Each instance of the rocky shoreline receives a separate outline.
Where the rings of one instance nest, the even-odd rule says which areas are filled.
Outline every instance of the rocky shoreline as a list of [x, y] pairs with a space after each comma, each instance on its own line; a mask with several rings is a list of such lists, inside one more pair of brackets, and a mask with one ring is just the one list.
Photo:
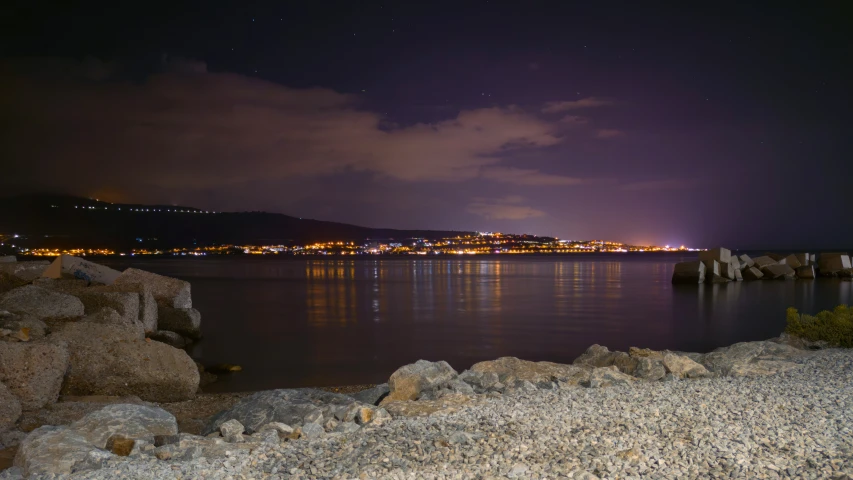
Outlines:
[[198, 338], [200, 314], [192, 311], [189, 283], [133, 269], [118, 272], [74, 258], [60, 260], [46, 278], [47, 264], [0, 266], [0, 346], [0, 452], [14, 452], [14, 466], [0, 472], [0, 479], [41, 478], [224, 478], [730, 478], [851, 478], [853, 463], [853, 352], [784, 335], [768, 341], [740, 343], [703, 354], [635, 348], [619, 353], [595, 344], [571, 364], [527, 361], [509, 357], [479, 363], [460, 373], [445, 362], [420, 361], [397, 369], [385, 384], [343, 393], [318, 389], [285, 389], [242, 394], [197, 394], [202, 373], [186, 352], [152, 338], [166, 324], [183, 339]]

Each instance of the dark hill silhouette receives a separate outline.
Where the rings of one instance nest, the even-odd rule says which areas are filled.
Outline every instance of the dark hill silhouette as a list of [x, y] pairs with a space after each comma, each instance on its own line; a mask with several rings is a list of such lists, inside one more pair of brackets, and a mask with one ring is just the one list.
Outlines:
[[0, 234], [15, 233], [26, 236], [25, 243], [27, 247], [97, 247], [124, 248], [133, 246], [158, 247], [179, 247], [195, 245], [228, 244], [284, 244], [323, 241], [362, 241], [372, 239], [401, 240], [416, 237], [432, 238], [457, 235], [464, 232], [371, 228], [339, 223], [299, 218], [281, 214], [262, 212], [206, 212], [197, 208], [167, 205], [116, 204], [79, 197], [54, 195], [29, 195], [0, 198]]

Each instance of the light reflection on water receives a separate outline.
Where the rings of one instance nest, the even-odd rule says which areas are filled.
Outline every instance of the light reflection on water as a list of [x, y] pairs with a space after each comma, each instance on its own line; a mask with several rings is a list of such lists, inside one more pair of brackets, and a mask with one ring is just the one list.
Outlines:
[[202, 312], [204, 340], [192, 351], [204, 361], [242, 364], [245, 370], [214, 386], [219, 390], [239, 390], [316, 385], [335, 385], [386, 381], [395, 368], [418, 359], [447, 360], [459, 371], [477, 361], [505, 356], [569, 363], [594, 342], [622, 351], [631, 346], [703, 352], [739, 341], [762, 339], [777, 335], [784, 327], [785, 308], [792, 305], [810, 313], [852, 301], [853, 283], [837, 280], [752, 282], [721, 285], [671, 285], [670, 280], [674, 262], [694, 259], [680, 254], [586, 255], [558, 257], [372, 258], [359, 259], [323, 258], [226, 258], [122, 261], [115, 266], [133, 266], [192, 281], [194, 306]]

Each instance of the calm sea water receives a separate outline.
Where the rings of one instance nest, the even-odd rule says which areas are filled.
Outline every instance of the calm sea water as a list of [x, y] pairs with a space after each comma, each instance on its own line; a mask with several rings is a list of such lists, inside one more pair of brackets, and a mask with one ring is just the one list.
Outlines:
[[203, 362], [240, 364], [244, 371], [225, 377], [207, 391], [237, 391], [304, 386], [323, 386], [384, 382], [397, 367], [420, 359], [445, 360], [460, 371], [479, 361], [505, 356], [569, 363], [594, 342], [622, 351], [632, 346], [700, 352], [741, 341], [764, 339], [778, 335], [785, 326], [785, 309], [791, 305], [809, 313], [853, 301], [853, 282], [830, 279], [733, 283], [725, 285], [671, 285], [670, 280], [674, 263], [696, 259], [694, 254], [582, 254], [556, 257], [372, 258], [344, 259], [340, 258], [228, 257], [193, 259], [131, 259], [110, 264], [123, 267], [131, 266], [191, 281], [194, 306], [201, 311], [204, 338], [190, 353]]

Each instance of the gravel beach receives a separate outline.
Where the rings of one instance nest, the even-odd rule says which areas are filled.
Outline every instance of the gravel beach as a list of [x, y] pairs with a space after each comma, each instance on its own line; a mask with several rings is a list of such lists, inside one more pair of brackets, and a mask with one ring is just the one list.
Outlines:
[[521, 478], [853, 478], [853, 402], [853, 351], [833, 349], [813, 352], [800, 368], [771, 376], [752, 378], [728, 377], [660, 382], [638, 382], [632, 386], [551, 390], [482, 395], [453, 413], [391, 420], [377, 426], [368, 425], [355, 432], [258, 446], [250, 450], [235, 449], [222, 458], [201, 458], [190, 461], [164, 461], [151, 457], [111, 460], [104, 468], [71, 476], [83, 479], [145, 479], [378, 478], [420, 479]]

